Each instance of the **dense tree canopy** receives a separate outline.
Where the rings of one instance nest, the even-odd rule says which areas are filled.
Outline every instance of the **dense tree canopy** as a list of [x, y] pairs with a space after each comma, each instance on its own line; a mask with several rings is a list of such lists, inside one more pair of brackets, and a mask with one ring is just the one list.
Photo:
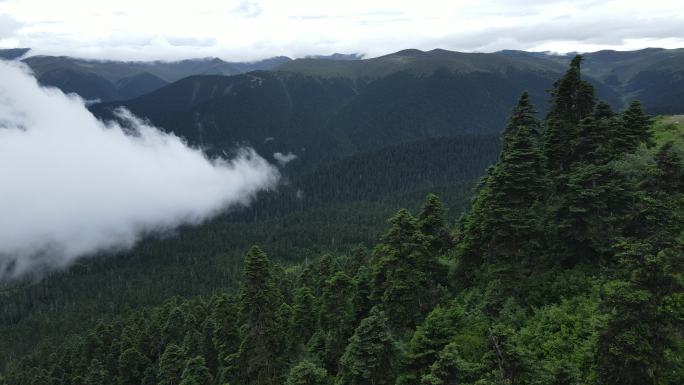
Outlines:
[[684, 137], [681, 128], [648, 118], [634, 102], [621, 114], [595, 99], [592, 86], [581, 78], [581, 57], [575, 58], [565, 76], [555, 84], [549, 115], [539, 122], [528, 95], [522, 95], [504, 132], [501, 156], [482, 179], [470, 210], [454, 224], [439, 197], [430, 193], [418, 210], [401, 209], [390, 219], [385, 233], [369, 254], [363, 246], [322, 256], [303, 263], [278, 264], [257, 246], [246, 252], [238, 290], [186, 299], [172, 298], [162, 305], [129, 312], [95, 326], [89, 332], [64, 339], [61, 343], [46, 344], [8, 365], [0, 384], [23, 385], [141, 384], [148, 385], [389, 385], [508, 384], [675, 385], [684, 382], [684, 265], [682, 249], [684, 222]]

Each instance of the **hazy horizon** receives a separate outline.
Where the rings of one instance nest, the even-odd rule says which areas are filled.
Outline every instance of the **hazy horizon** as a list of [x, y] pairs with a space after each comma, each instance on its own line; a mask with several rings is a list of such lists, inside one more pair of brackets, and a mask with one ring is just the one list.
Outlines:
[[123, 0], [115, 2], [68, 0], [61, 2], [42, 2], [38, 0], [0, 0], [0, 48], [30, 47], [34, 54], [73, 56], [92, 59], [138, 61], [215, 57], [233, 61], [252, 61], [275, 56], [299, 57], [339, 53], [360, 53], [367, 57], [375, 57], [409, 48], [427, 50], [438, 48], [466, 52], [492, 52], [504, 49], [561, 52], [589, 52], [607, 49], [633, 50], [651, 47], [675, 48], [684, 46], [684, 5], [676, 1], [639, 2], [635, 1], [553, 0], [535, 1], [522, 0], [452, 1], [427, 0], [419, 3], [407, 1], [381, 1], [316, 2], [298, 0], [285, 3], [272, 0], [239, 0], [231, 1], [197, 0], [189, 8], [185, 2]]

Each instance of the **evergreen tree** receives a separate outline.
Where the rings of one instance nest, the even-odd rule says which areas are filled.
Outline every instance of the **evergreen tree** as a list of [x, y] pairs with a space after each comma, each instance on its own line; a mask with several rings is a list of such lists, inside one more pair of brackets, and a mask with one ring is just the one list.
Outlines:
[[622, 114], [622, 122], [625, 129], [620, 133], [625, 138], [624, 140], [625, 146], [619, 150], [625, 152], [633, 152], [642, 142], [648, 145], [652, 145], [651, 118], [644, 113], [641, 103], [637, 100], [633, 100], [628, 107]]
[[219, 369], [217, 376], [220, 381], [227, 382], [230, 378], [234, 377], [237, 370], [237, 355], [241, 341], [241, 337], [238, 330], [239, 307], [236, 299], [232, 296], [222, 295], [213, 303], [213, 310], [216, 320], [216, 326], [213, 331], [212, 342], [216, 349]]
[[438, 284], [443, 278], [434, 274], [438, 269], [438, 260], [427, 250], [428, 244], [425, 236], [421, 233], [417, 220], [407, 210], [401, 209], [390, 221], [390, 228], [385, 236], [383, 244], [376, 249], [373, 265], [371, 297], [375, 303], [380, 303], [390, 318], [393, 328], [398, 329], [411, 328], [417, 324], [441, 298], [443, 288]]
[[529, 95], [527, 92], [523, 92], [519, 98], [517, 104], [513, 109], [508, 124], [505, 128], [502, 134], [503, 152], [507, 150], [506, 146], [510, 143], [512, 137], [516, 134], [519, 127], [526, 127], [531, 130], [533, 136], [537, 137], [540, 135], [541, 127], [540, 121], [536, 118], [537, 111], [536, 109], [529, 99]]
[[578, 124], [594, 110], [594, 91], [592, 86], [587, 82], [581, 79], [581, 69], [582, 55], [577, 55], [572, 61], [568, 70], [563, 77], [554, 86], [552, 93], [552, 102], [550, 110], [544, 125], [545, 129], [543, 134], [545, 155], [550, 170], [556, 171], [563, 171], [568, 169], [573, 161], [573, 154], [579, 135]]
[[684, 328], [684, 284], [681, 279], [684, 269], [683, 249], [681, 239], [682, 219], [674, 208], [681, 197], [681, 193], [669, 196], [661, 191], [654, 191], [649, 194], [656, 199], [644, 198], [645, 206], [639, 219], [629, 233], [633, 237], [621, 240], [617, 245], [619, 261], [616, 279], [606, 284], [602, 307], [611, 316], [599, 339], [598, 361], [601, 379], [606, 385], [651, 383], [658, 384], [672, 384], [680, 382], [684, 375], [683, 368], [669, 357], [684, 354], [684, 342], [681, 332]]
[[151, 364], [150, 360], [134, 348], [129, 348], [120, 354], [118, 361], [118, 371], [121, 385], [137, 385], [142, 383], [145, 371]]
[[573, 157], [576, 161], [595, 164], [603, 164], [616, 157], [621, 153], [615, 149], [625, 147], [620, 141], [623, 136], [621, 135], [622, 127], [621, 122], [606, 102], [598, 102], [594, 113], [582, 121], [579, 126], [579, 137], [576, 144]]
[[423, 323], [417, 327], [412, 337], [409, 342], [406, 350], [407, 368], [407, 378], [415, 379], [420, 379], [425, 372], [437, 359], [438, 354], [452, 339], [456, 335], [464, 317], [463, 310], [455, 304], [447, 307], [438, 306], [428, 315]]
[[294, 302], [292, 308], [292, 315], [289, 322], [289, 335], [291, 339], [290, 344], [295, 352], [301, 353], [303, 347], [311, 337], [317, 325], [317, 316], [318, 312], [316, 300], [311, 289], [307, 285], [296, 289], [294, 293]]
[[337, 378], [337, 385], [378, 385], [393, 384], [395, 375], [396, 348], [387, 324], [387, 318], [383, 312], [374, 307], [367, 318], [362, 321], [351, 338], [347, 347], [340, 361], [341, 368]]
[[240, 289], [240, 301], [239, 308], [240, 320], [243, 325], [244, 333], [237, 359], [238, 363], [238, 383], [245, 385], [275, 385], [280, 383], [282, 361], [282, 354], [285, 348], [285, 343], [278, 311], [282, 302], [280, 294], [275, 284], [270, 264], [266, 255], [262, 250], [255, 246], [246, 255], [243, 272], [243, 279]]
[[452, 241], [450, 232], [446, 220], [447, 211], [438, 197], [434, 194], [428, 194], [418, 217], [418, 221], [420, 230], [427, 239], [428, 245], [428, 251], [434, 255], [441, 255], [452, 246]]
[[181, 375], [185, 365], [185, 359], [186, 355], [185, 351], [177, 345], [171, 343], [166, 348], [159, 361], [159, 369], [157, 374], [158, 378], [158, 385], [177, 385], [180, 383]]
[[99, 360], [93, 359], [90, 364], [87, 374], [84, 381], [84, 385], [101, 385], [105, 383], [107, 374], [103, 365]]
[[337, 272], [334, 276], [327, 281], [322, 294], [318, 326], [324, 349], [321, 357], [327, 369], [331, 373], [336, 372], [339, 359], [343, 352], [349, 338], [352, 335], [355, 315], [353, 304], [354, 294], [354, 285], [352, 279], [342, 272]]
[[353, 304], [355, 315], [355, 320], [354, 324], [357, 325], [361, 320], [367, 316], [372, 306], [370, 298], [371, 292], [371, 274], [369, 269], [365, 266], [361, 266], [358, 270], [354, 278], [354, 282], [355, 286]]
[[164, 326], [162, 330], [162, 335], [163, 333], [165, 343], [169, 343], [172, 342], [177, 344], [181, 344], [185, 335], [186, 331], [186, 317], [184, 312], [179, 307], [175, 307], [170, 313]]
[[450, 343], [443, 348], [439, 353], [436, 360], [429, 367], [429, 371], [421, 377], [420, 385], [444, 385], [451, 384], [480, 383], [487, 383], [477, 381], [482, 379], [482, 374], [483, 364], [470, 362], [463, 358], [456, 343]]
[[286, 385], [329, 385], [329, 380], [328, 375], [325, 369], [317, 366], [310, 361], [305, 360], [292, 367], [287, 378]]
[[212, 384], [213, 380], [210, 372], [206, 365], [204, 358], [200, 356], [198, 356], [188, 360], [182, 373], [180, 385], [208, 385]]
[[464, 268], [469, 268], [484, 261], [496, 261], [516, 265], [520, 262], [540, 262], [529, 260], [543, 244], [543, 237], [540, 227], [540, 221], [543, 199], [546, 193], [546, 181], [542, 155], [527, 127], [519, 127], [518, 131], [511, 138], [501, 159], [488, 175], [464, 224], [464, 239], [461, 245]]

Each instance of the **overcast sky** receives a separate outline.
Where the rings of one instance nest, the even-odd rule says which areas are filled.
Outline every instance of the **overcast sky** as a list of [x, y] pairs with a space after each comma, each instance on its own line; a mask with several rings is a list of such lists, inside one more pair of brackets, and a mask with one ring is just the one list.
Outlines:
[[647, 47], [684, 48], [684, 0], [619, 1], [591, 0], [481, 0], [477, 1], [397, 0], [105, 0], [0, 0], [0, 48], [31, 47], [36, 53], [73, 55], [84, 57], [135, 60], [217, 56], [229, 60], [250, 60], [279, 55], [298, 57], [314, 54], [355, 53], [378, 56], [406, 48], [432, 49], [437, 47], [454, 50], [488, 52], [503, 49], [518, 49], [561, 52], [612, 49], [627, 50]]

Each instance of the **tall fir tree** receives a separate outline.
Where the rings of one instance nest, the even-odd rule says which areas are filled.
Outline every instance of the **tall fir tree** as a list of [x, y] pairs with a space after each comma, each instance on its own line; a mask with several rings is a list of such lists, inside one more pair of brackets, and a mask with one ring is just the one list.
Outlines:
[[245, 385], [273, 385], [280, 384], [283, 379], [283, 359], [282, 354], [285, 349], [285, 340], [279, 312], [282, 299], [275, 282], [269, 261], [265, 253], [260, 248], [253, 246], [246, 255], [243, 271], [243, 278], [240, 288], [239, 297], [239, 318], [242, 325], [243, 337], [237, 357], [238, 367], [238, 383]]
[[285, 385], [329, 385], [330, 381], [328, 374], [324, 368], [319, 367], [311, 361], [304, 360], [292, 367], [288, 375]]
[[428, 245], [428, 251], [434, 255], [440, 255], [447, 251], [453, 245], [453, 241], [450, 232], [446, 219], [447, 214], [447, 210], [437, 196], [431, 193], [427, 195], [426, 199], [418, 216], [418, 221], [420, 230], [427, 239]]
[[395, 344], [388, 327], [386, 315], [375, 306], [368, 317], [364, 319], [356, 329], [340, 361], [341, 368], [336, 380], [336, 385], [385, 385], [394, 384], [395, 375], [396, 357], [397, 352]]
[[638, 100], [633, 100], [630, 104], [628, 108], [623, 112], [621, 117], [624, 128], [623, 132], [620, 134], [625, 137], [624, 141], [625, 145], [621, 150], [624, 152], [633, 152], [639, 145], [643, 143], [648, 145], [652, 145], [652, 119], [644, 113], [642, 105]]
[[202, 356], [197, 356], [188, 360], [182, 373], [180, 385], [212, 385], [213, 379], [204, 359]]
[[502, 132], [502, 140], [503, 152], [505, 152], [506, 148], [512, 137], [516, 134], [519, 127], [527, 127], [536, 139], [541, 133], [541, 124], [538, 118], [536, 116], [537, 112], [535, 106], [531, 103], [528, 92], [523, 92], [519, 98], [516, 105], [513, 109], [507, 125]]
[[186, 353], [182, 348], [175, 344], [171, 343], [166, 348], [159, 361], [158, 380], [158, 385], [178, 385], [180, 382], [181, 375], [185, 365]]
[[557, 172], [569, 169], [573, 161], [573, 154], [579, 135], [578, 124], [593, 112], [595, 100], [593, 87], [587, 82], [581, 79], [581, 63], [583, 59], [581, 55], [577, 55], [571, 62], [570, 67], [562, 78], [553, 85], [551, 107], [544, 124], [543, 140], [546, 159], [550, 170]]

